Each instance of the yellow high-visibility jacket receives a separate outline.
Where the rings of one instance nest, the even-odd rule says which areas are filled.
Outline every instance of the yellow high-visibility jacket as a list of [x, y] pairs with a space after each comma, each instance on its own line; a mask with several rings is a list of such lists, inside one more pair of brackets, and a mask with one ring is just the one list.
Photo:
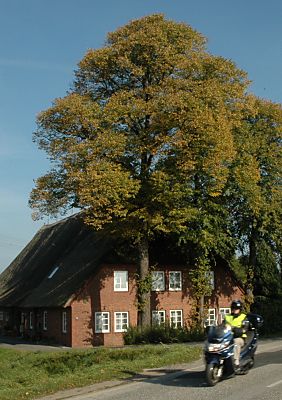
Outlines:
[[236, 330], [237, 332], [240, 331], [238, 330], [243, 328], [243, 321], [246, 319], [246, 314], [242, 313], [241, 313], [237, 315], [227, 314], [225, 317], [225, 322], [231, 326], [233, 329], [234, 327], [235, 336], [240, 336], [244, 338], [247, 336], [244, 330], [244, 329], [242, 330], [242, 334], [240, 335], [236, 334]]

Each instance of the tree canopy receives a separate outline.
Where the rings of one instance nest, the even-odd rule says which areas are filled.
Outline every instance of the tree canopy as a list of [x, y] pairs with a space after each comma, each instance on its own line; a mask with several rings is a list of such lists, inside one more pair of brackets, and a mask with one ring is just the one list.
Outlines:
[[[46, 175], [38, 178], [29, 202], [34, 211], [34, 217], [63, 215], [71, 208], [84, 210], [85, 220], [96, 229], [107, 227], [121, 235], [134, 239], [140, 255], [140, 280], [145, 279], [149, 268], [149, 240], [158, 232], [179, 234], [183, 241], [196, 243], [198, 259], [205, 264], [211, 250], [222, 251], [230, 248], [233, 238], [231, 230], [239, 236], [245, 236], [244, 224], [238, 222], [244, 219], [244, 205], [246, 201], [254, 216], [260, 215], [265, 208], [259, 187], [264, 185], [273, 196], [273, 205], [280, 202], [281, 175], [276, 175], [277, 191], [271, 189], [273, 169], [282, 167], [275, 164], [276, 155], [270, 160], [267, 154], [260, 156], [260, 168], [255, 148], [261, 149], [256, 134], [264, 141], [264, 130], [268, 129], [270, 139], [272, 132], [271, 124], [259, 117], [257, 100], [247, 94], [248, 82], [247, 74], [230, 61], [210, 54], [206, 48], [206, 39], [189, 25], [168, 20], [163, 15], [155, 14], [133, 21], [109, 34], [105, 46], [100, 49], [90, 49], [79, 64], [72, 87], [65, 97], [56, 99], [50, 108], [40, 113], [37, 120], [38, 128], [34, 135], [37, 146], [47, 152], [53, 167]], [[236, 210], [236, 203], [231, 211], [226, 202], [228, 194], [240, 189], [240, 217], [236, 226], [230, 222]], [[280, 141], [270, 149], [265, 140], [266, 151], [279, 151]], [[269, 105], [269, 110], [280, 115], [282, 110]], [[148, 311], [145, 318], [148, 324]]]

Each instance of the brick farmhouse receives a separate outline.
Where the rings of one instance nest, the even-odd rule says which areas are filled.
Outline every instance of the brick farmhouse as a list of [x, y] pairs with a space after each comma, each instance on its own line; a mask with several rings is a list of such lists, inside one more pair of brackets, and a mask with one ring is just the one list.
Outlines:
[[[0, 274], [0, 334], [20, 336], [70, 347], [85, 347], [101, 345], [110, 346], [123, 346], [123, 333], [126, 328], [137, 324], [136, 290], [136, 266], [133, 261], [117, 255], [117, 243], [103, 232], [98, 233], [84, 225], [81, 218], [78, 214], [53, 224], [43, 226], [13, 262]], [[193, 300], [188, 268], [177, 261], [177, 257], [165, 258], [163, 251], [158, 251], [154, 259], [153, 282], [151, 294], [151, 313], [153, 322], [160, 323], [167, 321], [176, 326], [183, 326], [189, 321]], [[221, 321], [223, 315], [228, 312], [230, 303], [233, 299], [242, 298], [244, 292], [228, 267], [218, 262], [211, 275], [212, 295], [208, 300], [209, 305], [207, 323], [211, 324]]]

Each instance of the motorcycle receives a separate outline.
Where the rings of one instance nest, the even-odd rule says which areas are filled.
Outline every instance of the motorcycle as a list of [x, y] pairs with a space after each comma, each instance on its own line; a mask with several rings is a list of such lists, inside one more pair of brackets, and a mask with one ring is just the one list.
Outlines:
[[[231, 327], [228, 325], [223, 324], [218, 326], [212, 326], [208, 327], [208, 334], [204, 349], [204, 354], [206, 366], [205, 370], [207, 383], [211, 386], [216, 385], [221, 379], [231, 377], [235, 375], [234, 356], [234, 334]], [[245, 344], [241, 350], [240, 357], [240, 363], [239, 370], [236, 371], [236, 374], [247, 374], [254, 364], [254, 357], [257, 347], [257, 342], [259, 334], [258, 329], [263, 325], [263, 318], [257, 314], [249, 313], [246, 320], [244, 322], [244, 329], [246, 332], [247, 336]]]

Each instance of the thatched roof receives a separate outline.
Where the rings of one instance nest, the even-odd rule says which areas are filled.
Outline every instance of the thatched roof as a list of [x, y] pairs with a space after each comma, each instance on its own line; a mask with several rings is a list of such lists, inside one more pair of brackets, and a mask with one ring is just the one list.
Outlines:
[[[57, 307], [66, 305], [80, 290], [103, 262], [120, 262], [129, 261], [134, 262], [136, 256], [129, 243], [115, 240], [104, 231], [96, 232], [91, 228], [83, 223], [81, 214], [77, 214], [53, 224], [43, 226], [13, 262], [0, 275], [0, 307]], [[153, 263], [167, 263], [171, 260], [175, 263], [183, 263], [180, 253], [170, 248], [171, 241], [165, 242], [162, 237], [159, 242], [154, 242], [151, 247], [150, 257]], [[221, 259], [217, 262], [232, 274], [232, 278], [236, 281], [235, 277], [227, 263]]]
[[[101, 263], [104, 256], [110, 253], [112, 246], [111, 240], [102, 233], [98, 233], [83, 223], [81, 216], [78, 214], [53, 224], [43, 226], [18, 256], [0, 275], [0, 306], [5, 307], [19, 306], [24, 307], [50, 307], [63, 306], [83, 285]], [[50, 277], [53, 271], [56, 272]]]

